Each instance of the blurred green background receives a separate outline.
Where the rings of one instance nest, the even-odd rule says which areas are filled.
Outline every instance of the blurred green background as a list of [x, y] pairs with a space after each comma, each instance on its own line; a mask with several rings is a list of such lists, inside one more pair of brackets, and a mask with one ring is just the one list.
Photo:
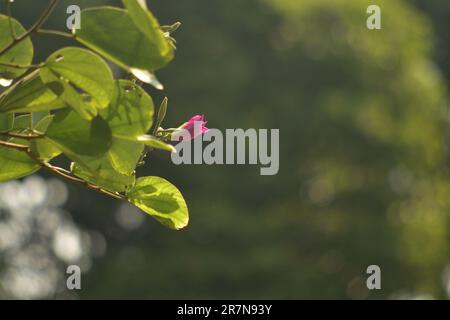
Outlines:
[[[450, 186], [448, 145], [449, 120], [447, 92], [450, 84], [449, 33], [450, 2], [441, 0], [334, 0], [154, 0], [147, 2], [162, 24], [180, 21], [184, 24], [175, 34], [178, 44], [176, 60], [157, 74], [167, 90], [163, 93], [147, 88], [158, 104], [166, 93], [170, 100], [167, 126], [176, 126], [195, 114], [204, 114], [211, 128], [280, 128], [280, 170], [277, 176], [260, 176], [258, 165], [215, 166], [173, 165], [168, 154], [156, 153], [140, 171], [140, 175], [159, 175], [176, 184], [183, 192], [190, 208], [190, 227], [180, 232], [169, 231], [133, 208], [74, 185], [64, 185], [46, 175], [0, 186], [0, 298], [77, 298], [200, 299], [204, 298], [327, 299], [450, 298]], [[45, 1], [15, 0], [13, 14], [28, 27], [46, 5]], [[45, 27], [64, 30], [67, 5], [76, 3], [83, 8], [101, 4], [121, 5], [119, 1], [61, 1], [58, 11]], [[61, 46], [75, 44], [65, 39], [39, 35], [35, 39], [38, 62]], [[65, 267], [77, 263], [83, 268], [82, 290], [70, 293], [65, 287]], [[368, 4], [378, 4], [382, 11], [382, 30], [371, 31], [366, 28]], [[380, 265], [382, 290], [369, 291], [366, 287], [366, 268], [373, 264]], [[47, 190], [25, 214], [11, 196], [36, 192], [43, 189]], [[27, 235], [13, 242], [17, 230]], [[57, 193], [62, 200], [49, 205]], [[13, 217], [22, 221], [14, 227]]]

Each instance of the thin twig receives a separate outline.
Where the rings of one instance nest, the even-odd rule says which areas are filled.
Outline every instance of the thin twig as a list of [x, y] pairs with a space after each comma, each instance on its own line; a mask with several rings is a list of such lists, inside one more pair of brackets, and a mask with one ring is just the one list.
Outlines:
[[82, 179], [75, 177], [71, 175], [70, 171], [65, 170], [65, 169], [54, 166], [49, 163], [40, 161], [32, 155], [28, 154], [43, 167], [52, 173], [60, 176], [70, 181], [81, 184], [92, 190], [112, 197], [116, 199], [122, 200], [127, 199], [123, 195], [105, 190]]
[[7, 8], [7, 16], [8, 14], [9, 25], [11, 37], [15, 40], [17, 39], [14, 28], [12, 22], [12, 18], [11, 1], [9, 0], [5, 0]]
[[34, 134], [25, 134], [9, 132], [0, 132], [0, 136], [4, 136], [12, 138], [17, 138], [26, 140], [30, 140], [42, 138], [44, 137], [44, 135]]
[[36, 32], [39, 34], [41, 34], [56, 35], [68, 38], [75, 38], [75, 35], [65, 32], [57, 30], [39, 29]]
[[35, 64], [26, 65], [14, 64], [0, 62], [0, 66], [7, 67], [9, 67], [19, 69], [37, 69], [42, 68], [46, 65], [45, 63]]
[[22, 145], [5, 141], [0, 140], [0, 146], [2, 146], [15, 149], [20, 151], [27, 152], [27, 151], [29, 148], [28, 146], [24, 145]]
[[43, 13], [35, 23], [23, 34], [16, 38], [2, 49], [0, 51], [0, 56], [4, 54], [4, 53], [8, 51], [16, 45], [24, 40], [41, 27], [48, 19], [56, 7], [58, 3], [58, 0], [51, 0], [49, 5]]

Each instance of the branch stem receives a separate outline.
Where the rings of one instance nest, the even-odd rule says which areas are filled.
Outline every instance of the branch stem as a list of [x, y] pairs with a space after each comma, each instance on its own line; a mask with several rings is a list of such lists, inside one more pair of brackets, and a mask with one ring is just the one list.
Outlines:
[[26, 65], [14, 64], [0, 62], [0, 66], [7, 67], [9, 67], [19, 69], [30, 69], [32, 68], [37, 69], [41, 68], [45, 66], [45, 63], [35, 64]]
[[15, 41], [17, 38], [17, 36], [16, 36], [12, 21], [12, 17], [11, 2], [10, 0], [5, 0], [7, 9], [7, 13], [9, 22], [9, 27], [11, 36]]
[[39, 29], [36, 32], [39, 34], [43, 34], [54, 35], [61, 36], [67, 38], [75, 38], [75, 35], [65, 32], [57, 30]]
[[30, 140], [42, 138], [45, 136], [38, 134], [25, 134], [10, 132], [6, 132], [0, 131], [0, 136], [4, 136], [12, 138], [17, 138], [26, 140]]

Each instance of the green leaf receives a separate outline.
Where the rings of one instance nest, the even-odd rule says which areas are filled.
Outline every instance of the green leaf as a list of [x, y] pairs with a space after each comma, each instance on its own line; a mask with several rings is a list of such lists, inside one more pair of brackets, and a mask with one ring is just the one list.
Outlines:
[[157, 139], [156, 137], [149, 135], [144, 135], [138, 138], [138, 140], [142, 142], [147, 146], [157, 149], [159, 149], [171, 152], [176, 152], [176, 148], [173, 146], [162, 141]]
[[[43, 119], [51, 115], [49, 111], [37, 111], [39, 112], [35, 112], [31, 113], [32, 121], [33, 128], [36, 129], [37, 124]], [[41, 133], [45, 133], [45, 132], [52, 120], [52, 116], [51, 119], [45, 122], [46, 126], [45, 126], [40, 129], [45, 131], [40, 131]]]
[[[34, 126], [34, 130], [38, 132], [40, 134], [44, 134], [46, 133], [48, 128], [52, 122], [54, 117], [54, 115], [46, 114], [48, 115], [41, 116], [40, 118]], [[35, 121], [35, 114], [32, 114], [33, 121]]]
[[[3, 182], [20, 178], [27, 176], [34, 173], [40, 169], [40, 165], [35, 162], [24, 153], [24, 152], [7, 147], [0, 146], [0, 182]], [[19, 143], [24, 141], [14, 139], [9, 142]]]
[[75, 175], [81, 178], [106, 190], [114, 192], [123, 192], [128, 190], [134, 185], [135, 181], [135, 176], [133, 175], [129, 176], [123, 175], [114, 170], [107, 158], [104, 158], [90, 163], [89, 164], [90, 167], [95, 168], [94, 172], [87, 171], [81, 166], [74, 164], [72, 170]]
[[7, 131], [11, 129], [13, 125], [14, 119], [14, 115], [12, 114], [0, 114], [0, 131]]
[[[34, 52], [33, 46], [29, 36], [28, 37], [0, 56], [0, 63], [6, 64], [23, 65], [28, 65], [32, 63]], [[10, 44], [13, 40], [10, 30], [9, 16], [0, 15], [0, 50]], [[28, 70], [24, 68], [20, 68], [8, 67], [0, 65], [0, 78], [9, 79], [14, 79], [24, 74]], [[16, 35], [20, 35], [26, 32], [23, 26], [16, 20], [12, 18], [11, 22]]]
[[167, 57], [171, 59], [173, 58], [173, 51], [162, 30], [159, 23], [152, 13], [147, 9], [149, 8], [143, 6], [136, 0], [122, 0], [123, 3], [135, 25], [142, 33], [146, 35], [147, 39], [153, 42], [160, 51], [162, 57]]
[[[57, 82], [61, 85], [54, 91], [53, 86], [49, 86], [60, 99], [76, 110], [82, 116], [89, 121], [98, 114], [95, 105], [105, 109], [110, 103], [114, 94], [114, 82], [112, 73], [109, 67], [103, 59], [97, 55], [87, 50], [73, 47], [69, 47], [60, 50], [52, 54], [47, 60], [46, 67], [41, 70], [41, 77], [46, 84]], [[82, 95], [77, 92], [78, 88], [89, 94], [96, 103], [87, 103]]]
[[116, 97], [110, 107], [100, 111], [101, 116], [105, 119], [112, 131], [113, 140], [109, 155], [112, 164], [115, 169], [122, 174], [127, 175], [132, 175], [144, 149], [144, 144], [138, 141], [138, 137], [144, 134], [151, 128], [154, 109], [153, 102], [151, 98], [141, 87], [137, 86], [130, 81], [121, 80], [117, 82]]
[[[25, 152], [8, 147], [0, 146], [0, 182], [3, 182], [24, 177], [34, 173], [40, 169], [40, 165], [30, 158]], [[30, 122], [31, 118], [30, 115], [24, 115], [15, 117], [13, 129], [15, 130], [19, 130], [30, 127]], [[21, 139], [9, 139], [8, 142], [22, 145], [29, 146], [29, 141]]]
[[[61, 154], [61, 150], [57, 147], [52, 142], [47, 139], [39, 139], [31, 140], [30, 145], [33, 151], [41, 160], [48, 161], [56, 157]], [[35, 125], [34, 130], [41, 134], [45, 134], [52, 121], [53, 121], [54, 115], [47, 115], [37, 122], [36, 127]]]
[[88, 121], [82, 118], [76, 113], [67, 108], [58, 112], [49, 126], [46, 133], [46, 138], [52, 142], [72, 160], [84, 166], [89, 170], [93, 170], [83, 159], [84, 156], [98, 158], [104, 155], [109, 149], [111, 145], [111, 131], [106, 122], [100, 117], [95, 117], [92, 121]]
[[133, 82], [125, 80], [120, 80], [116, 82], [116, 94], [113, 102], [109, 108], [99, 112], [108, 123], [112, 131], [114, 136], [126, 139], [131, 139], [135, 140], [139, 136], [146, 133], [151, 128], [154, 111], [154, 106], [152, 98], [139, 86], [135, 85]]
[[173, 59], [173, 50], [165, 38], [157, 22], [150, 13], [145, 12], [136, 2], [132, 3], [127, 1], [128, 11], [121, 9], [107, 6], [87, 9], [82, 11], [82, 22], [81, 29], [77, 30], [76, 35], [77, 40], [91, 49], [99, 53], [119, 66], [129, 71], [132, 69], [138, 69], [152, 72], [163, 67]]
[[113, 137], [112, 142], [111, 148], [108, 153], [112, 166], [120, 173], [128, 176], [134, 174], [135, 169], [139, 161], [144, 150], [144, 144], [140, 142], [136, 142], [119, 138]]
[[[51, 82], [45, 85], [39, 75], [39, 69], [29, 75], [6, 90], [0, 97], [0, 112], [34, 112], [50, 110], [62, 108], [66, 106], [64, 102], [60, 100], [54, 92], [62, 92], [64, 89], [62, 85], [59, 81]], [[53, 87], [53, 91], [48, 88]]]
[[31, 120], [31, 116], [30, 114], [27, 114], [23, 115], [15, 116], [13, 127], [13, 130], [16, 131], [20, 131], [28, 129], [30, 129], [32, 125]]
[[137, 179], [135, 186], [127, 193], [128, 200], [142, 210], [153, 217], [164, 225], [172, 229], [180, 229], [188, 225], [189, 218], [187, 206], [183, 197], [179, 190], [169, 182], [162, 178], [156, 177], [145, 177]]
[[[84, 97], [72, 86], [67, 82], [60, 79], [53, 73], [49, 70], [44, 68], [41, 71], [40, 75], [44, 82], [46, 82], [55, 94], [58, 94], [59, 99], [65, 103], [81, 115], [84, 119], [88, 120], [92, 120], [98, 113], [97, 109], [94, 105], [85, 102]], [[57, 86], [51, 86], [50, 83], [57, 84]]]

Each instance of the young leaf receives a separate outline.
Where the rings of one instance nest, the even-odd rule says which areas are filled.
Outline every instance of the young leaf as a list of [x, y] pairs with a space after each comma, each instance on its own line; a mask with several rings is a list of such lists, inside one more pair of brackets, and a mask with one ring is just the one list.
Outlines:
[[163, 32], [170, 35], [170, 34], [176, 32], [174, 31], [178, 30], [181, 25], [181, 22], [176, 22], [171, 25], [160, 26]]
[[188, 225], [189, 218], [187, 206], [181, 193], [178, 189], [165, 179], [157, 177], [144, 177], [136, 180], [136, 184], [127, 194], [128, 200], [142, 210], [153, 217], [162, 224], [172, 229], [180, 229]]
[[[29, 37], [28, 37], [0, 56], [0, 63], [6, 64], [23, 65], [28, 65], [32, 63], [34, 52], [32, 43]], [[13, 40], [10, 30], [10, 24], [9, 17], [4, 15], [0, 15], [0, 49], [5, 47], [10, 44]], [[18, 68], [0, 65], [0, 79], [14, 79], [24, 74], [28, 70], [25, 68]], [[26, 31], [22, 25], [15, 19], [11, 18], [11, 21], [13, 29], [17, 35], [23, 34]]]
[[168, 99], [169, 98], [165, 97], [162, 102], [159, 109], [157, 118], [153, 131], [155, 135], [164, 120], [167, 112], [168, 104]]
[[[89, 94], [101, 108], [107, 107], [110, 103], [114, 93], [114, 82], [112, 73], [109, 67], [103, 59], [97, 55], [87, 50], [73, 47], [67, 47], [52, 54], [47, 60], [46, 67], [41, 70], [41, 77], [45, 83], [59, 82], [64, 91], [54, 91], [63, 101], [80, 113], [85, 119], [90, 120], [98, 114], [94, 104], [86, 103], [83, 97], [77, 92], [76, 88], [80, 89]], [[51, 90], [54, 87], [50, 86]]]
[[[105, 7], [90, 8], [82, 11], [82, 22], [81, 29], [76, 31], [76, 39], [89, 48], [99, 53], [119, 66], [129, 71], [132, 69], [138, 69], [152, 72], [163, 67], [173, 59], [173, 50], [163, 35], [156, 20], [152, 20], [148, 14], [137, 11], [144, 9], [137, 3], [129, 3], [132, 10], [127, 11], [122, 9], [103, 6]], [[136, 5], [138, 9], [134, 8]]]

